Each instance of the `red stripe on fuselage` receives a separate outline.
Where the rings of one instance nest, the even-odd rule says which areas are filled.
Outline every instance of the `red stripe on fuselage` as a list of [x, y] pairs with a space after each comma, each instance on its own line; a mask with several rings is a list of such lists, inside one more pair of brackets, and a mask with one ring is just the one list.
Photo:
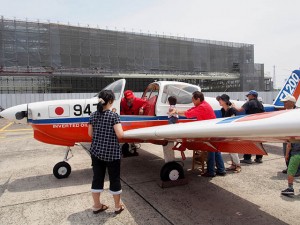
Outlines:
[[[88, 135], [88, 123], [57, 123], [53, 124], [31, 124], [35, 132], [36, 130], [36, 139], [45, 143], [52, 144], [70, 146], [69, 144], [65, 144], [63, 143], [87, 142], [91, 142], [91, 138]], [[163, 125], [165, 125], [169, 122], [165, 120], [156, 120], [150, 121], [144, 120], [146, 121], [121, 121], [124, 131], [134, 129], [149, 127]], [[195, 120], [183, 120], [179, 122], [190, 122]]]

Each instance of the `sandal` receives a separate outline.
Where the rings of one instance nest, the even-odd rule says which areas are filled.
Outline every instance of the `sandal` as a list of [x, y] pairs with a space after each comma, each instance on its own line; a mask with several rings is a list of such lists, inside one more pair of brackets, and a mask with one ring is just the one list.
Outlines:
[[236, 166], [236, 167], [234, 171], [236, 173], [242, 172], [241, 171], [241, 167], [240, 166]]
[[237, 166], [232, 165], [224, 170], [228, 171], [235, 171], [237, 168]]
[[120, 208], [117, 209], [116, 207], [116, 210], [114, 212], [115, 214], [119, 214], [125, 209], [123, 205], [121, 205]]
[[101, 208], [97, 208], [93, 207], [93, 213], [96, 214], [97, 214], [104, 211], [108, 209], [108, 206], [107, 206], [103, 204], [102, 204]]

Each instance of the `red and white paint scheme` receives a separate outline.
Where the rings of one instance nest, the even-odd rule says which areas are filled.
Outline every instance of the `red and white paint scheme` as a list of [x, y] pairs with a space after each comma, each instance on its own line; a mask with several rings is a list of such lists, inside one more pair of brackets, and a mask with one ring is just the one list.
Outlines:
[[[193, 106], [191, 99], [193, 91], [200, 91], [200, 87], [186, 83], [171, 81], [159, 81], [148, 84], [142, 96], [150, 105], [149, 115], [136, 116], [121, 115], [122, 126], [125, 131], [124, 139], [120, 142], [148, 142], [165, 146], [165, 160], [169, 166], [164, 166], [161, 172], [170, 173], [175, 169], [179, 174], [171, 179], [177, 179], [182, 177], [183, 170], [172, 162], [174, 158], [173, 150], [178, 150], [182, 152], [186, 150], [195, 150], [229, 152], [256, 154], [266, 154], [261, 143], [266, 142], [273, 142], [300, 141], [300, 113], [298, 109], [294, 110], [280, 111], [280, 99], [284, 98], [286, 94], [294, 95], [298, 100], [299, 94], [299, 83], [300, 71], [295, 69], [279, 94], [274, 105], [264, 105], [266, 113], [251, 115], [241, 115], [229, 118], [221, 118], [220, 106], [216, 99], [207, 97], [205, 99], [213, 108], [218, 119], [199, 121], [180, 117], [178, 124], [167, 125], [167, 114], [169, 106], [167, 99], [172, 95], [177, 97], [177, 111], [187, 110]], [[70, 175], [71, 168], [67, 162], [70, 149], [77, 142], [91, 142], [87, 131], [89, 116], [94, 111], [99, 100], [95, 97], [90, 99], [81, 99], [46, 101], [19, 105], [7, 109], [1, 112], [1, 116], [12, 121], [31, 124], [34, 131], [34, 138], [45, 143], [66, 146], [68, 147], [65, 159], [54, 167], [53, 171], [56, 178], [64, 178]], [[108, 89], [114, 91], [116, 98], [112, 107], [120, 114], [120, 104], [126, 84], [125, 78], [114, 82], [103, 89]], [[242, 101], [233, 101], [238, 108], [245, 103]], [[175, 146], [168, 144], [175, 142]]]

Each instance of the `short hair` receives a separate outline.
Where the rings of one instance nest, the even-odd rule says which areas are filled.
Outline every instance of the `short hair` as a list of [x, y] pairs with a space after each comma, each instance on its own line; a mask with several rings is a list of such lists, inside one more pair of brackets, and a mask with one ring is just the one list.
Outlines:
[[177, 101], [177, 98], [174, 96], [170, 96], [169, 98], [168, 96], [168, 101], [170, 105], [176, 105]]
[[194, 91], [192, 95], [195, 100], [200, 99], [200, 102], [204, 101], [204, 97], [203, 93], [199, 91], [195, 91], [195, 93]]

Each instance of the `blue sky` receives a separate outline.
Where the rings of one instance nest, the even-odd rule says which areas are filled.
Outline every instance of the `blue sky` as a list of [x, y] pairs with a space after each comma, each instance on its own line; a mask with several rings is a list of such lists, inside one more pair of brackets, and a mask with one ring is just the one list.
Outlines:
[[254, 44], [255, 48], [255, 63], [265, 63], [265, 72], [273, 76], [273, 68], [275, 64], [276, 86], [280, 87], [291, 71], [300, 67], [300, 59], [298, 55], [300, 51], [300, 0], [254, 0], [250, 1], [232, 0], [191, 0], [187, 1], [179, 0], [106, 0], [91, 0], [87, 1], [77, 0], [0, 0], [0, 15], [11, 19], [15, 18], [22, 19], [58, 22], [64, 24], [68, 24], [95, 27], [139, 32], [170, 35], [194, 38]]

